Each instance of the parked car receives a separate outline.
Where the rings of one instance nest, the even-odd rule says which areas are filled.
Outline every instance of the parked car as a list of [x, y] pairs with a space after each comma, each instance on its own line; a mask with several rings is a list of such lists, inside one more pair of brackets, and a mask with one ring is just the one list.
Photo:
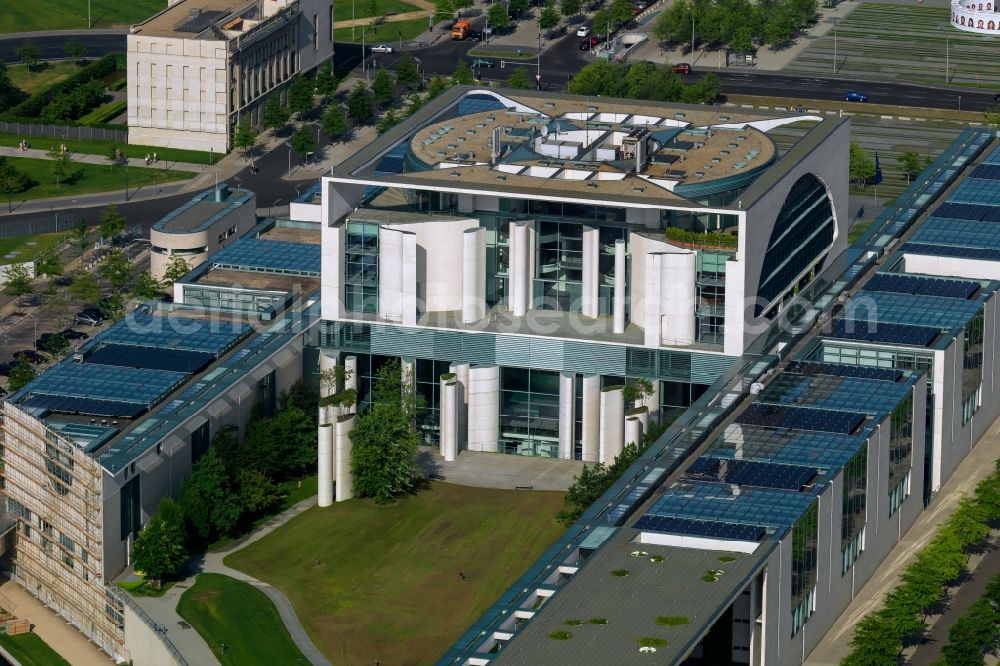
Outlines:
[[850, 102], [866, 102], [869, 98], [865, 95], [864, 95], [856, 91], [852, 90], [848, 91], [844, 94], [844, 100]]
[[672, 72], [682, 74], [688, 74], [692, 71], [690, 63], [678, 63], [672, 66]]
[[591, 31], [591, 26], [583, 25], [578, 28], [576, 32], [576, 36], [581, 37], [586, 37], [590, 35]]
[[133, 312], [134, 315], [152, 315], [153, 307], [148, 303], [139, 303], [134, 307]]
[[634, 3], [636, 10], [637, 8], [640, 12], [645, 10], [648, 6], [648, 3], [644, 0], [638, 0]]
[[477, 67], [484, 68], [482, 67], [491, 68], [495, 66], [495, 62], [491, 60], [483, 58], [477, 58], [472, 61], [472, 67]]
[[589, 51], [592, 47], [590, 38], [581, 41], [579, 45], [579, 50]]
[[389, 54], [393, 53], [393, 49], [390, 45], [386, 44], [381, 44], [371, 47], [370, 51], [373, 53], [384, 53]]
[[9, 376], [11, 367], [11, 362], [4, 362], [0, 364], [0, 376]]
[[89, 336], [86, 332], [77, 331], [71, 328], [67, 328], [60, 332], [59, 334], [68, 340], [85, 340], [89, 338]]
[[95, 327], [101, 325], [105, 318], [98, 310], [92, 309], [86, 309], [75, 314], [73, 319], [74, 325], [87, 325]]
[[45, 357], [38, 353], [37, 351], [28, 349], [30, 350], [21, 350], [12, 355], [15, 360], [23, 360], [33, 365], [38, 365], [43, 363], [46, 361]]

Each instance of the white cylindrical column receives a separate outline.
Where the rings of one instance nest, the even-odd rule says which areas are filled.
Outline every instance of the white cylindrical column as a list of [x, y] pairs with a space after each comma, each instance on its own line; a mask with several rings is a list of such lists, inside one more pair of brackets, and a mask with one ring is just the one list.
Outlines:
[[592, 374], [582, 376], [582, 406], [581, 419], [582, 423], [581, 436], [582, 460], [586, 462], [598, 462], [600, 435], [600, 386], [601, 380], [600, 375]]
[[[320, 399], [326, 398], [336, 393], [338, 389], [336, 378], [336, 369], [338, 366], [338, 358], [336, 352], [329, 354], [321, 351], [319, 359], [320, 381], [319, 394]], [[328, 406], [319, 406], [319, 424], [331, 423], [333, 416], [333, 408]]]
[[351, 468], [351, 455], [352, 445], [349, 434], [354, 426], [355, 416], [351, 414], [340, 417], [336, 424], [336, 478], [335, 493], [337, 502], [345, 501], [354, 497], [353, 474]]
[[559, 395], [559, 457], [563, 459], [573, 459], [574, 447], [576, 399], [575, 383], [575, 373], [564, 372], [560, 374]]
[[632, 311], [633, 320], [642, 315], [644, 330], [644, 344], [648, 347], [659, 347], [661, 343], [660, 331], [662, 324], [662, 300], [661, 292], [664, 282], [662, 278], [664, 253], [648, 253], [645, 258], [643, 309], [642, 313]]
[[647, 432], [650, 419], [650, 414], [647, 408], [639, 407], [633, 415], [640, 423], [642, 427], [641, 432], [643, 436]]
[[403, 233], [397, 230], [381, 227], [379, 231], [378, 262], [378, 315], [384, 319], [395, 322], [401, 322], [403, 315]]
[[525, 316], [527, 308], [529, 283], [528, 228], [524, 222], [512, 222], [510, 226], [509, 239], [510, 250], [509, 267], [509, 276], [510, 294], [509, 307], [514, 316]]
[[348, 356], [344, 359], [345, 371], [345, 377], [344, 379], [345, 389], [352, 389], [357, 390], [358, 382], [358, 364], [357, 357], [352, 355], [353, 356]]
[[631, 416], [626, 418], [625, 423], [625, 429], [624, 440], [626, 445], [631, 444], [641, 445], [643, 433], [643, 426], [641, 420], [636, 416]]
[[400, 357], [400, 364], [401, 378], [404, 388], [407, 388], [413, 394], [416, 388], [416, 370], [415, 359], [412, 357]]
[[441, 404], [439, 412], [440, 424], [440, 453], [446, 462], [452, 462], [457, 458], [458, 442], [458, 434], [457, 383], [455, 374], [445, 374], [440, 379], [440, 394]]
[[581, 315], [588, 317], [595, 318], [599, 316], [599, 295], [600, 275], [599, 258], [600, 254], [599, 229], [592, 227], [584, 227], [582, 234], [582, 292]]
[[617, 334], [624, 333], [625, 329], [626, 272], [627, 274], [626, 244], [624, 240], [616, 240], [615, 245], [613, 307], [613, 332]]
[[611, 465], [622, 450], [624, 441], [624, 404], [623, 387], [619, 385], [602, 389], [600, 393], [600, 420], [599, 461], [607, 465]]
[[666, 339], [675, 344], [690, 344], [695, 341], [696, 333], [695, 327], [697, 254], [692, 251], [663, 254], [663, 265], [661, 291], [663, 322], [663, 329], [661, 333], [661, 340]]
[[499, 366], [488, 366], [484, 367], [470, 367], [469, 373], [468, 416], [468, 450], [479, 451], [496, 452], [499, 435], [499, 409], [500, 397], [499, 382], [500, 370]]
[[317, 502], [319, 507], [326, 507], [332, 505], [334, 496], [333, 473], [333, 426], [328, 423], [321, 423], [318, 428], [318, 497]]
[[659, 423], [660, 409], [660, 388], [661, 382], [656, 379], [651, 379], [650, 382], [652, 389], [642, 402], [637, 406], [643, 406], [647, 408], [647, 420], [644, 426], [644, 431], [648, 428], [649, 422]]
[[456, 399], [458, 419], [457, 420], [457, 450], [460, 451], [464, 448], [467, 448], [468, 438], [468, 403], [469, 371], [470, 365], [467, 363], [452, 363], [449, 367], [450, 372], [455, 373], [457, 382], [456, 391]]
[[485, 236], [482, 228], [466, 229], [463, 235], [463, 244], [462, 323], [473, 323], [482, 319], [486, 315], [485, 292], [486, 281], [485, 270]]

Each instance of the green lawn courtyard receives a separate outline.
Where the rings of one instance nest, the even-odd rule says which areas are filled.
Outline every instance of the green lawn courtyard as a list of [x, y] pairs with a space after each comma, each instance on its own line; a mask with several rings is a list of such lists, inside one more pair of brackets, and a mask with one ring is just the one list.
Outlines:
[[365, 664], [422, 665], [433, 663], [563, 531], [554, 517], [563, 505], [563, 492], [494, 490], [433, 482], [429, 489], [393, 505], [379, 506], [365, 500], [353, 500], [326, 508], [311, 508], [266, 537], [228, 556], [225, 562], [281, 589], [290, 599], [299, 618], [319, 649], [335, 664]]
[[26, 633], [10, 636], [0, 633], [0, 645], [22, 666], [70, 666], [70, 662], [62, 657], [34, 633]]
[[177, 612], [202, 635], [220, 663], [225, 666], [308, 664], [308, 662], [293, 642], [274, 605], [263, 592], [246, 583], [221, 574], [206, 573], [198, 576], [194, 585], [183, 593], [177, 605]]
[[[10, 200], [18, 201], [77, 195], [125, 189], [125, 168], [73, 162], [67, 168], [70, 178], [59, 185], [55, 184], [52, 174], [50, 160], [8, 157], [6, 162], [38, 183], [27, 191], [10, 195]], [[192, 172], [149, 168], [130, 168], [128, 172], [128, 187], [130, 192], [140, 187], [154, 184], [161, 185], [169, 182], [188, 179], [196, 175]], [[7, 195], [0, 195], [0, 203], [7, 199]]]
[[132, 0], [125, 2], [118, 0], [45, 0], [41, 2], [17, 2], [13, 0], [3, 0], [0, 4], [0, 32], [4, 33], [49, 30], [87, 29], [88, 4], [93, 28], [125, 27], [143, 21], [166, 7], [164, 0]]
[[0, 238], [0, 265], [34, 259], [47, 253], [62, 242], [66, 238], [66, 234], [58, 233], [49, 233], [32, 236], [25, 236]]
[[351, 2], [342, 2], [334, 3], [334, 22], [348, 21], [354, 19], [359, 19], [377, 16], [406, 13], [421, 10], [418, 6], [399, 0], [355, 0]]
[[334, 30], [333, 34], [335, 42], [347, 42], [362, 43], [362, 30], [367, 27], [367, 32], [364, 38], [365, 46], [383, 43], [391, 44], [395, 49], [401, 40], [405, 41], [413, 39], [428, 30], [428, 18], [422, 18], [391, 22], [387, 22], [374, 26], [359, 26], [338, 28]]
[[63, 80], [77, 72], [80, 68], [75, 62], [66, 60], [40, 63], [39, 68], [34, 71], [29, 71], [25, 65], [21, 64], [8, 65], [7, 70], [13, 85], [29, 95]]
[[[131, 159], [144, 159], [145, 155], [156, 153], [161, 165], [165, 161], [195, 164], [215, 164], [225, 155], [210, 152], [173, 148], [153, 147], [138, 145], [128, 145], [110, 141], [41, 136], [30, 136], [8, 133], [0, 133], [0, 146], [17, 147], [22, 139], [27, 139], [32, 149], [46, 150], [65, 142], [71, 154], [87, 154], [108, 157], [113, 149], [119, 148]], [[85, 127], [82, 131], [87, 131]]]

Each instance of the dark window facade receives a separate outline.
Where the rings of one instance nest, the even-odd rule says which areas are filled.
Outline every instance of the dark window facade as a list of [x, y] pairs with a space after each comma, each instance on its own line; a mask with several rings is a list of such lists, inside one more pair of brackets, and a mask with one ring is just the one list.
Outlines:
[[814, 600], [817, 577], [818, 529], [818, 501], [815, 501], [794, 524], [792, 530], [791, 594], [792, 624], [792, 637], [798, 632], [814, 611]]
[[723, 253], [704, 252], [698, 252], [698, 268], [696, 281], [697, 295], [697, 341], [712, 344], [722, 344], [724, 339], [725, 305], [725, 271], [727, 262], [731, 255]]
[[963, 424], [968, 423], [979, 406], [981, 393], [984, 340], [984, 313], [982, 308], [977, 314], [967, 325], [964, 332], [964, 345], [962, 387], [962, 402]]
[[421, 407], [418, 417], [418, 427], [420, 431], [422, 442], [430, 444], [437, 443], [439, 439], [440, 391], [440, 377], [449, 372], [450, 362], [418, 359], [415, 362], [415, 389]]
[[536, 252], [533, 306], [536, 309], [566, 311], [579, 311], [581, 307], [583, 258], [583, 225], [578, 223], [549, 221], [539, 221], [536, 225]]
[[345, 309], [350, 312], [376, 313], [378, 308], [378, 224], [363, 222], [348, 222], [347, 227], [345, 250]]
[[273, 416], [276, 408], [276, 374], [274, 370], [259, 379], [256, 384], [256, 401], [255, 406], [258, 416], [263, 417]]
[[511, 454], [557, 457], [559, 444], [559, 373], [555, 372], [517, 368], [501, 368], [500, 379], [500, 440], [498, 444], [498, 451]]
[[191, 451], [192, 465], [198, 461], [208, 450], [211, 442], [210, 429], [210, 424], [207, 420], [191, 434]]
[[66, 495], [73, 481], [71, 473], [74, 467], [74, 462], [71, 455], [61, 450], [57, 446], [50, 443], [46, 443], [46, 456], [45, 465], [48, 472], [54, 477], [52, 480], [54, 490], [61, 495]]
[[773, 300], [792, 284], [795, 279], [812, 265], [827, 251], [833, 241], [834, 221], [831, 201], [822, 182], [811, 174], [805, 174], [793, 185], [776, 219], [764, 256], [758, 289], [759, 302], [755, 310], [755, 316], [759, 316], [764, 304]]
[[124, 484], [120, 491], [121, 541], [126, 540], [130, 534], [139, 530], [141, 526], [141, 509], [140, 476], [135, 476]]
[[911, 394], [892, 410], [890, 428], [889, 479], [888, 483], [890, 516], [896, 511], [909, 494], [910, 471], [912, 454], [913, 406], [913, 398]]
[[845, 466], [843, 472], [842, 535], [842, 574], [847, 572], [863, 551], [864, 545], [864, 531], [866, 520], [867, 469], [868, 447], [866, 442]]

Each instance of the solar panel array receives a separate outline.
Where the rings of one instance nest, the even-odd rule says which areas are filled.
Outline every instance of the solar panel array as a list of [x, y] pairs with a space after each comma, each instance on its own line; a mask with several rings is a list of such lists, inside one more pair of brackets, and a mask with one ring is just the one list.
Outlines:
[[785, 464], [802, 464], [825, 469], [837, 469], [853, 457], [865, 440], [865, 434], [852, 435], [837, 433], [778, 429], [742, 424], [730, 424], [710, 447], [706, 454], [716, 457], [750, 459]]
[[819, 471], [815, 468], [793, 465], [733, 459], [725, 459], [710, 457], [700, 457], [686, 470], [685, 476], [689, 477], [753, 487], [775, 488], [799, 491], [813, 479]]
[[216, 253], [211, 259], [213, 267], [241, 271], [312, 277], [319, 277], [321, 273], [321, 245], [312, 243], [300, 243], [289, 241], [267, 240], [256, 238], [243, 238]]
[[[911, 237], [910, 242], [925, 244], [938, 244], [956, 246], [980, 247], [989, 248], [1000, 248], [1000, 224], [988, 222], [969, 220], [954, 220], [939, 218], [932, 218], [925, 221]], [[1000, 213], [1000, 208], [995, 209]]]
[[1000, 261], [1000, 249], [972, 247], [935, 245], [910, 242], [903, 244], [901, 252], [922, 255], [952, 257], [987, 260], [988, 261]]
[[877, 291], [967, 299], [973, 296], [980, 288], [980, 284], [974, 281], [962, 280], [937, 279], [922, 276], [886, 273], [877, 273], [864, 284], [862, 289], [866, 291]]
[[845, 376], [819, 375], [802, 375], [784, 371], [773, 380], [759, 399], [763, 403], [779, 404], [800, 407], [810, 407], [875, 414], [881, 411], [888, 412], [911, 391], [909, 383], [895, 383]]
[[999, 147], [992, 150], [982, 161], [987, 164], [1000, 164], [1000, 147]]
[[786, 368], [786, 372], [808, 375], [829, 375], [845, 377], [853, 377], [894, 382], [898, 381], [905, 375], [902, 370], [887, 368], [878, 368], [874, 367], [805, 361], [792, 361]]
[[101, 345], [86, 357], [85, 362], [93, 364], [174, 371], [192, 374], [202, 370], [214, 360], [215, 356], [210, 353], [171, 349], [164, 349], [116, 344]]
[[760, 541], [766, 534], [766, 528], [760, 526], [720, 523], [651, 515], [645, 515], [634, 524], [637, 529], [668, 533], [673, 533], [719, 539], [750, 541]]
[[736, 420], [737, 423], [769, 427], [851, 434], [863, 424], [867, 418], [865, 414], [820, 409], [804, 408], [758, 403], [751, 404]]
[[858, 340], [925, 347], [929, 346], [941, 333], [941, 329], [932, 327], [856, 320], [850, 319], [836, 319], [833, 324], [831, 336], [835, 338]]
[[937, 207], [933, 212], [932, 218], [945, 218], [955, 220], [983, 221], [1000, 222], [1000, 208], [993, 206], [974, 204], [970, 204], [955, 202], [947, 202]]
[[740, 488], [736, 493], [730, 484], [702, 481], [686, 482], [682, 481], [669, 488], [647, 513], [649, 515], [741, 525], [753, 525], [776, 529], [788, 528], [817, 498], [813, 492], [797, 492], [781, 489], [757, 487]]
[[971, 178], [995, 180], [1000, 180], [1000, 165], [994, 164], [981, 164], [973, 169], [970, 175]]
[[994, 181], [987, 179], [968, 178], [960, 183], [948, 198], [948, 201], [962, 203], [983, 204], [995, 206], [1000, 205], [1000, 189]]
[[101, 335], [99, 340], [106, 344], [119, 344], [131, 346], [204, 352], [219, 356], [232, 347], [254, 330], [250, 325], [242, 322], [231, 322], [186, 318], [175, 315], [165, 316], [157, 316], [126, 318], [116, 323]]
[[944, 330], [964, 325], [983, 308], [980, 301], [943, 297], [894, 293], [864, 290], [852, 297], [847, 305], [847, 311], [854, 320], [865, 320], [861, 328], [868, 328], [867, 320], [874, 319], [877, 326], [896, 324], [927, 327]]
[[34, 395], [21, 402], [20, 406], [28, 410], [32, 409], [47, 410], [64, 414], [131, 419], [143, 413], [148, 408], [141, 403], [100, 400], [85, 398], [45, 395]]
[[100, 400], [138, 404], [146, 409], [185, 380], [186, 373], [115, 366], [64, 362], [53, 367], [33, 380], [26, 388], [28, 395], [44, 395], [68, 397], [77, 400], [81, 399]]

